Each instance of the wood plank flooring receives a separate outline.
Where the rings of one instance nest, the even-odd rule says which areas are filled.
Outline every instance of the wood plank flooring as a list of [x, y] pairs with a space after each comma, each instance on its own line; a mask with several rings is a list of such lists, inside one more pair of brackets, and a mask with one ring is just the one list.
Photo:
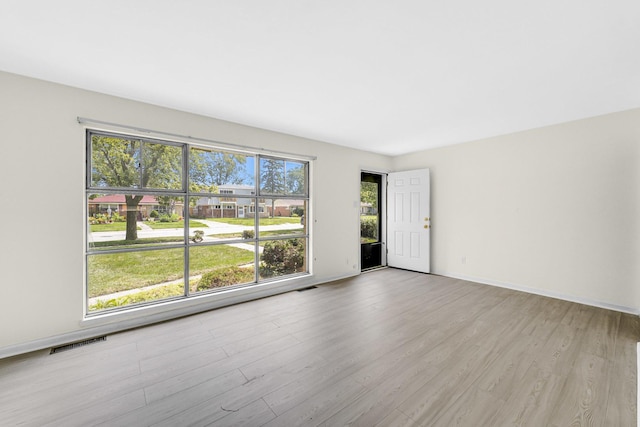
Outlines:
[[292, 292], [109, 336], [106, 341], [51, 355], [44, 351], [0, 360], [0, 425], [36, 426], [344, 426], [636, 426], [636, 344], [640, 338], [640, 320], [636, 316], [449, 278], [392, 269], [383, 269], [302, 292]]

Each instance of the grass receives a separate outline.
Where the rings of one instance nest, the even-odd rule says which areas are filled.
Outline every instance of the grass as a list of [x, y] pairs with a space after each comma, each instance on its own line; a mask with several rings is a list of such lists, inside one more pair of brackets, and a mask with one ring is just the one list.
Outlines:
[[89, 311], [101, 310], [105, 309], [119, 307], [139, 303], [184, 295], [184, 287], [183, 283], [177, 283], [142, 291], [132, 294], [106, 300], [98, 300], [96, 303], [89, 306]]
[[304, 231], [302, 227], [297, 229], [282, 230], [264, 231], [260, 231], [260, 237], [262, 238], [272, 236], [276, 236], [290, 234], [303, 234]]
[[[300, 224], [300, 217], [275, 217], [273, 218], [260, 218], [259, 222], [261, 226], [268, 225], [277, 225], [282, 224], [295, 223]], [[254, 225], [254, 218], [207, 218], [207, 220], [229, 224], [235, 225], [252, 226]]]
[[[90, 226], [90, 231], [93, 232], [120, 231], [126, 231], [126, 222], [112, 222], [114, 223], [100, 224], [95, 224]], [[182, 228], [184, 228], [184, 222], [183, 220], [174, 222], [146, 221], [143, 223], [153, 229]], [[198, 228], [207, 226], [200, 222], [191, 219], [188, 226]], [[137, 230], [141, 229], [138, 225]]]
[[[90, 231], [93, 232], [119, 231], [126, 231], [126, 222], [114, 222], [112, 223], [100, 224], [96, 224], [90, 225]], [[140, 230], [140, 226], [136, 229]]]
[[[179, 282], [144, 290], [131, 294], [105, 300], [99, 299], [93, 304], [89, 306], [89, 311], [94, 311], [125, 306], [174, 297], [179, 297], [184, 295], [184, 281]], [[203, 274], [202, 278], [190, 280], [189, 286], [191, 292], [200, 292], [215, 288], [227, 287], [238, 284], [249, 283], [254, 281], [254, 268], [242, 268], [234, 266], [210, 270]]]
[[[302, 228], [298, 229], [285, 230], [263, 231], [260, 232], [260, 236], [261, 238], [265, 237], [300, 233], [302, 230]], [[208, 236], [211, 237], [225, 239], [229, 239], [242, 238], [242, 232], [236, 233], [212, 234]]]
[[240, 232], [236, 232], [238, 233], [232, 233], [214, 234], [210, 234], [208, 235], [209, 237], [225, 239], [231, 239], [242, 238], [242, 233]]
[[[182, 248], [174, 249], [91, 255], [88, 260], [89, 298], [121, 291], [143, 287], [170, 281], [183, 279], [184, 271], [184, 252]], [[202, 246], [190, 248], [190, 275], [197, 275], [215, 268], [240, 265], [254, 262], [254, 253], [246, 250], [224, 245]]]
[[[180, 228], [184, 228], [184, 220], [179, 221], [175, 222], [144, 221], [145, 226], [146, 225], [153, 229], [157, 229]], [[189, 227], [194, 228], [198, 228], [207, 227], [206, 225], [200, 222], [193, 220], [189, 220]]]
[[118, 246], [130, 246], [134, 245], [138, 246], [144, 246], [167, 243], [183, 243], [184, 240], [183, 237], [156, 237], [154, 238], [140, 238], [134, 241], [126, 240], [116, 240], [100, 242], [95, 242], [91, 244], [91, 248], [110, 248]]

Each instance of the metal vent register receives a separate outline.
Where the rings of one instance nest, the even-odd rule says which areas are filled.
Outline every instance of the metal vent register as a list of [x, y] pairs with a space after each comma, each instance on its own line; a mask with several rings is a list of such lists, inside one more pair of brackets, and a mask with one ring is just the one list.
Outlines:
[[51, 349], [50, 354], [58, 353], [76, 348], [87, 345], [103, 341], [106, 341], [106, 336], [97, 337], [85, 340], [57, 347]]

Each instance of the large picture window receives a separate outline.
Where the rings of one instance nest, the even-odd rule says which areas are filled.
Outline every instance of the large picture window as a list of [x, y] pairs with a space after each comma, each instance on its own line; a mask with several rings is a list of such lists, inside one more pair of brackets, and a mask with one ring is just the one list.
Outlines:
[[249, 286], [309, 272], [307, 256], [309, 239], [306, 214], [309, 204], [308, 161], [228, 151], [181, 143], [94, 131], [87, 131], [87, 148], [86, 212], [87, 216], [86, 268], [87, 314], [92, 314], [218, 291]]

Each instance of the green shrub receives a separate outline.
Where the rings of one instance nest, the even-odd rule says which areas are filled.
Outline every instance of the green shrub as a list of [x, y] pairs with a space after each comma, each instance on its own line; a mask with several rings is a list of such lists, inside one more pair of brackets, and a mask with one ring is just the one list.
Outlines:
[[288, 239], [284, 240], [279, 240], [269, 241], [265, 243], [263, 252], [261, 258], [263, 265], [263, 275], [267, 277], [279, 275], [290, 274], [300, 271], [303, 266], [304, 262], [305, 244], [304, 239]]
[[229, 267], [216, 269], [203, 274], [196, 286], [196, 291], [202, 291], [210, 289], [229, 286], [238, 284], [254, 282], [255, 278], [254, 268], [243, 268], [236, 266]]
[[126, 217], [121, 215], [117, 212], [113, 212], [111, 218], [112, 221], [115, 222], [126, 222]]
[[242, 238], [245, 239], [252, 239], [255, 237], [255, 233], [254, 230], [243, 230], [242, 234]]
[[378, 225], [377, 218], [361, 218], [361, 237], [368, 238], [377, 239]]
[[104, 224], [108, 223], [109, 219], [105, 214], [96, 213], [94, 216], [89, 218], [89, 223], [92, 225], [100, 224]]
[[159, 216], [159, 214], [157, 210], [152, 210], [150, 214], [148, 215], [152, 218], [158, 218]]

